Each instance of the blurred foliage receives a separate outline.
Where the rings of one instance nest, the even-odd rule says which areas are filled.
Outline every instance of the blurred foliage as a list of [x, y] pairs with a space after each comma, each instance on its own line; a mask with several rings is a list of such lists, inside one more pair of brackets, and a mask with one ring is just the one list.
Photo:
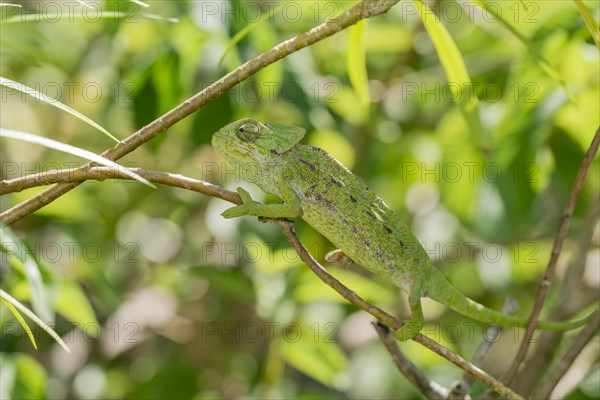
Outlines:
[[[470, 3], [427, 2], [459, 49], [471, 80], [472, 92], [459, 94], [478, 97], [479, 116], [490, 148], [482, 150], [452, 94], [466, 82], [447, 82], [448, 76], [414, 6], [406, 1], [351, 32], [345, 31], [271, 65], [120, 161], [124, 165], [178, 173], [233, 188], [241, 184], [258, 200], [277, 201], [245, 183], [211, 151], [210, 135], [227, 123], [249, 115], [261, 121], [279, 121], [307, 127], [307, 143], [323, 147], [359, 175], [407, 222], [448, 278], [466, 295], [497, 309], [507, 295], [518, 299], [524, 316], [530, 307], [577, 170], [600, 120], [599, 53], [574, 2], [514, 1], [495, 2], [502, 17], [532, 45], [559, 76], [553, 76], [505, 25]], [[33, 350], [24, 331], [6, 308], [1, 306], [0, 398], [157, 398], [421, 398], [395, 370], [370, 324], [371, 318], [353, 308], [312, 275], [274, 227], [249, 218], [227, 221], [218, 215], [228, 203], [166, 186], [153, 190], [135, 182], [89, 182], [12, 226], [24, 244], [13, 250], [35, 257], [56, 317], [54, 326], [74, 353], [68, 356], [40, 330], [34, 330], [39, 351]], [[0, 25], [0, 75], [55, 98], [97, 122], [120, 139], [147, 124], [248, 59], [354, 5], [354, 1], [290, 1], [265, 22], [257, 23], [276, 3], [236, 1], [150, 1], [148, 10], [127, 1], [102, 1], [102, 9], [126, 13], [126, 18], [97, 18], [97, 9], [85, 11], [79, 6], [46, 1], [19, 1], [23, 9], [1, 8], [1, 18], [37, 12], [40, 20]], [[76, 118], [42, 102], [3, 88], [1, 127], [35, 133], [99, 153], [113, 142]], [[30, 144], [2, 139], [2, 179], [81, 165], [81, 160]], [[393, 285], [354, 269], [332, 268], [332, 273], [370, 301], [398, 315], [406, 315], [405, 299]], [[568, 261], [574, 257], [591, 208], [598, 203], [600, 171], [596, 157], [579, 200], [557, 278], [561, 279]], [[446, 336], [443, 324], [472, 322], [434, 303], [424, 303], [428, 335], [468, 358], [481, 338]], [[463, 372], [414, 343], [405, 343], [401, 349], [432, 378], [447, 386]], [[20, 301], [31, 301], [26, 275], [10, 267], [4, 254], [0, 267], [1, 287]], [[484, 368], [496, 376], [504, 370], [517, 344], [508, 334], [496, 344]], [[301, 220], [296, 224], [301, 239], [319, 261], [333, 247]], [[598, 288], [599, 232], [596, 224], [587, 262], [589, 286]], [[572, 396], [598, 398], [597, 366]], [[40, 191], [34, 189], [0, 197], [2, 211]], [[256, 26], [219, 61], [236, 34], [255, 22]], [[364, 69], [351, 63], [365, 59], [369, 92], [359, 86]], [[598, 2], [584, 1], [597, 20]], [[142, 16], [143, 11], [165, 17], [161, 20]]]

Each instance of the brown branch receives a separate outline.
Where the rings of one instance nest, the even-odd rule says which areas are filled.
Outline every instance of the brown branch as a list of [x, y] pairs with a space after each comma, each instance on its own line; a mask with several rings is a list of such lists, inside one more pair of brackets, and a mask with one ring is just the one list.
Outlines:
[[[399, 321], [389, 314], [381, 309], [367, 302], [326, 271], [312, 256], [300, 242], [294, 231], [293, 223], [289, 221], [277, 219], [272, 221], [277, 223], [292, 246], [293, 246], [300, 257], [307, 265], [323, 282], [337, 291], [340, 295], [359, 308], [371, 314], [381, 323], [387, 326], [393, 330], [399, 329], [402, 325]], [[470, 363], [455, 353], [424, 335], [418, 334], [412, 339], [416, 342], [426, 347], [442, 357], [453, 363], [486, 385], [491, 389], [501, 395], [511, 399], [523, 399], [522, 397], [479, 368]]]
[[[589, 246], [592, 240], [593, 232], [600, 215], [600, 196], [594, 196], [589, 209], [583, 219], [583, 225], [578, 235], [576, 256], [570, 264], [562, 282], [559, 295], [554, 300], [554, 305], [549, 315], [549, 320], [559, 321], [572, 319], [576, 313], [583, 309], [598, 299], [597, 289], [587, 286], [583, 276]], [[513, 383], [513, 388], [528, 398], [548, 371], [560, 345], [565, 336], [558, 331], [545, 330], [540, 334], [538, 342], [545, 344], [541, 346], [536, 346], [535, 351], [527, 360], [527, 367], [518, 374]], [[576, 291], [579, 296], [572, 296]]]
[[[82, 182], [88, 180], [93, 180], [102, 181], [108, 179], [132, 180], [132, 178], [118, 173], [113, 169], [105, 167], [92, 167], [88, 169], [73, 168], [73, 169], [54, 170], [36, 174], [28, 175], [10, 180], [0, 181], [0, 195], [21, 191], [30, 188], [58, 183], [71, 183]], [[210, 196], [216, 197], [237, 204], [241, 204], [241, 200], [237, 193], [225, 189], [219, 186], [206, 182], [183, 176], [179, 174], [172, 174], [159, 171], [147, 170], [139, 168], [131, 168], [131, 170], [151, 182], [190, 190]]]
[[[482, 342], [480, 343], [471, 359], [471, 363], [477, 366], [482, 366], [487, 355], [498, 337], [502, 331], [502, 327], [499, 325], [493, 324], [488, 326]], [[469, 392], [474, 381], [472, 376], [465, 373], [461, 380], [455, 383], [451, 388], [448, 400], [464, 399]], [[510, 298], [506, 298], [500, 312], [509, 315], [513, 315], [518, 310], [518, 306], [515, 300]]]
[[[502, 331], [502, 327], [499, 325], [493, 324], [488, 327], [484, 336], [484, 340], [480, 343], [471, 360], [473, 364], [481, 366], [494, 343]], [[500, 312], [507, 315], [514, 315], [518, 309], [518, 305], [514, 299], [506, 297], [503, 306], [501, 307]], [[469, 386], [472, 382], [470, 376], [466, 375], [462, 378]]]
[[600, 329], [600, 314], [596, 314], [594, 318], [579, 334], [575, 336], [571, 345], [567, 350], [564, 355], [542, 382], [540, 387], [534, 392], [533, 398], [541, 398], [539, 399], [549, 398], [557, 384], [571, 366], [583, 349], [596, 334]]
[[509, 385], [517, 374], [519, 368], [526, 356], [548, 291], [556, 269], [557, 264], [573, 213], [577, 199], [582, 187], [589, 168], [600, 144], [600, 128], [598, 128], [584, 157], [576, 177], [563, 214], [562, 221], [555, 239], [551, 255], [544, 277], [540, 283], [535, 301], [534, 307], [530, 316], [523, 340], [512, 364], [500, 380], [505, 384]]
[[[306, 32], [280, 43], [264, 53], [248, 61], [165, 114], [131, 135], [113, 147], [102, 153], [104, 157], [114, 161], [129, 153], [227, 91], [269, 65], [299, 50], [331, 36], [364, 19], [383, 14], [400, 0], [364, 0], [335, 18], [325, 22]], [[81, 182], [57, 184], [20, 203], [0, 214], [0, 221], [8, 225], [36, 211], [78, 186]]]
[[388, 327], [375, 321], [373, 324], [379, 337], [398, 369], [406, 378], [410, 382], [428, 399], [446, 399], [448, 390], [439, 384], [428, 379], [400, 350]]
[[[331, 287], [351, 303], [374, 316], [379, 322], [393, 330], [399, 329], [403, 324], [386, 312], [364, 300], [325, 270], [312, 256], [300, 242], [294, 231], [293, 222], [281, 219], [276, 219], [272, 221], [280, 226], [284, 234], [301, 258], [318, 277], [326, 284]], [[132, 179], [128, 177], [120, 177], [114, 170], [104, 167], [92, 167], [86, 170], [72, 169], [46, 172], [15, 179], [11, 181], [3, 181], [0, 185], [3, 191], [9, 191], [14, 189], [37, 186], [55, 182], [63, 182], [67, 184], [71, 184], [90, 179], [102, 180], [109, 179]], [[237, 194], [212, 184], [179, 175], [141, 169], [137, 168], [132, 170], [152, 182], [191, 190], [211, 196], [217, 197], [239, 205], [241, 201]], [[422, 334], [417, 334], [413, 340], [453, 363], [501, 395], [513, 399], [523, 398], [480, 369], [446, 348]]]

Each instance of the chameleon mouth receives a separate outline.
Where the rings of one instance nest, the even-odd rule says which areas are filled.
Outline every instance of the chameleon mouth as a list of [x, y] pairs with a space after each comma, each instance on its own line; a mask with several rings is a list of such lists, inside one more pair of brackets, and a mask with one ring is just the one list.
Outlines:
[[217, 152], [226, 158], [238, 161], [237, 157], [226, 157], [225, 155], [231, 152], [231, 147], [229, 151], [226, 151], [225, 146], [232, 146], [234, 154], [251, 157], [254, 161], [259, 162], [250, 149], [244, 146], [237, 142], [231, 140], [221, 135], [217, 131], [213, 136], [211, 141]]

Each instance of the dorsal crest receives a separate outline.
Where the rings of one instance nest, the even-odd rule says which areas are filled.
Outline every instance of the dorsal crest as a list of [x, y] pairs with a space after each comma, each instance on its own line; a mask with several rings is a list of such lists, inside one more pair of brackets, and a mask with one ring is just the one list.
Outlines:
[[268, 134], [272, 136], [272, 141], [274, 149], [280, 154], [289, 150], [299, 143], [306, 133], [306, 129], [299, 127], [281, 123], [268, 123], [264, 125], [269, 129]]

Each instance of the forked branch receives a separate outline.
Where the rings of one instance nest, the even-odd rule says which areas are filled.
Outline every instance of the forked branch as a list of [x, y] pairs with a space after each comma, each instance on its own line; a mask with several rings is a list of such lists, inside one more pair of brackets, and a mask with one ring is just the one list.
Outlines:
[[[321, 280], [354, 305], [374, 316], [378, 322], [392, 330], [396, 330], [403, 326], [401, 322], [383, 310], [363, 299], [330, 274], [318, 263], [301, 243], [294, 230], [293, 223], [286, 220], [276, 219], [272, 221], [279, 225], [288, 240], [300, 257]], [[77, 169], [68, 169], [32, 175], [10, 181], [4, 181], [0, 183], [0, 189], [5, 193], [56, 182], [63, 182], [67, 184], [75, 183], [90, 179], [100, 180], [109, 179], [131, 179], [125, 176], [121, 177], [116, 175], [114, 170], [103, 167], [93, 167], [85, 170]], [[238, 194], [215, 185], [179, 175], [141, 169], [137, 168], [132, 170], [152, 182], [187, 189], [210, 196], [217, 197], [235, 204], [242, 204]], [[482, 370], [438, 343], [419, 333], [412, 339], [453, 363], [500, 395], [512, 399], [523, 399], [518, 394], [505, 386]], [[417, 378], [417, 387], [424, 395], [429, 396], [435, 392], [441, 396], [442, 391], [433, 384], [425, 385], [423, 379], [418, 379], [417, 374], [407, 378], [412, 382]], [[413, 366], [412, 372], [417, 368]], [[404, 373], [403, 369], [399, 370]]]

